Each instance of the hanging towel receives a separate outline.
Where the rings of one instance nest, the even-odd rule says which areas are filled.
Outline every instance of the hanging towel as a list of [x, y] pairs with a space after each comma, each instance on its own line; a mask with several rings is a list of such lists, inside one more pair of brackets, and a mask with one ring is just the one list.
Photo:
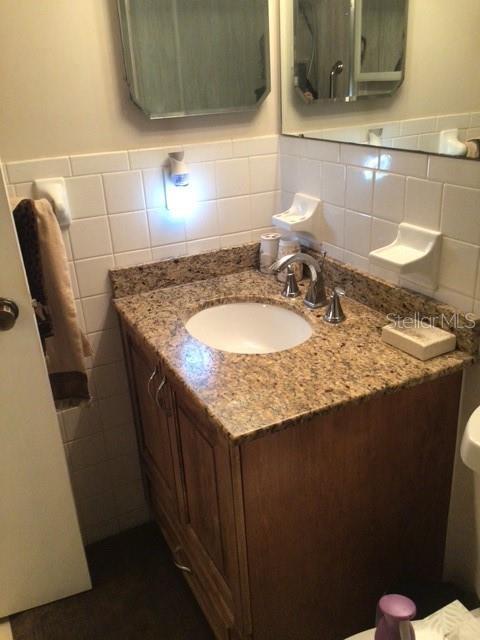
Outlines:
[[480, 158], [480, 139], [471, 139], [466, 142], [466, 146], [467, 150], [466, 157], [469, 158], [479, 160]]
[[38, 328], [45, 352], [45, 339], [53, 335], [52, 327], [47, 304], [47, 300], [44, 286], [38, 237], [38, 229], [34, 205], [31, 200], [22, 200], [15, 208], [13, 212], [14, 220], [29, 287], [33, 302]]
[[[41, 277], [53, 334], [45, 339], [45, 356], [53, 395], [58, 404], [65, 406], [74, 406], [90, 399], [84, 358], [92, 353], [87, 339], [81, 330], [78, 322], [66, 253], [61, 231], [55, 214], [48, 200], [28, 201], [35, 214], [39, 253], [42, 273]], [[27, 207], [17, 200], [14, 204], [16, 211], [19, 205]], [[31, 275], [32, 280], [38, 276]]]

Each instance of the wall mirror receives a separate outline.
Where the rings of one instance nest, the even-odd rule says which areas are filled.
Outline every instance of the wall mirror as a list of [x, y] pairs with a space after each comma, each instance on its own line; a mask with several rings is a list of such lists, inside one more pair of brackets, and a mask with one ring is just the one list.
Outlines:
[[480, 2], [476, 0], [387, 0], [280, 0], [281, 14], [282, 119], [283, 133], [319, 139], [371, 145], [476, 159], [480, 157], [480, 84], [474, 73], [476, 62], [480, 57], [480, 41], [476, 27], [480, 22]]
[[268, 19], [268, 0], [118, 0], [118, 6], [126, 73], [132, 100], [151, 119], [254, 110], [265, 98], [270, 90]]

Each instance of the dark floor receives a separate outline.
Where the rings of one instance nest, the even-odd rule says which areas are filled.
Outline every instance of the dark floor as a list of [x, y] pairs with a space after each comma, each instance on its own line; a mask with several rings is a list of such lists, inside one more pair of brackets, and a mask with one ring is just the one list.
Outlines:
[[213, 640], [213, 635], [187, 584], [181, 574], [173, 565], [169, 551], [155, 524], [148, 524], [89, 546], [87, 554], [93, 585], [91, 591], [24, 612], [11, 617], [14, 640]]

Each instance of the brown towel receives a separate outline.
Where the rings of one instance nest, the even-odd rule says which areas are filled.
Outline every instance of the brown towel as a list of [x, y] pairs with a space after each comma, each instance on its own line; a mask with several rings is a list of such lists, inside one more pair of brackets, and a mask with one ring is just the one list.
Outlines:
[[79, 327], [65, 248], [59, 224], [51, 205], [46, 199], [33, 201], [37, 225], [38, 241], [41, 263], [43, 284], [53, 329], [53, 336], [45, 339], [46, 360], [54, 399], [71, 405], [75, 405], [90, 398], [84, 358], [92, 353], [88, 341]]
[[53, 335], [43, 280], [43, 272], [41, 263], [38, 234], [38, 229], [34, 203], [30, 200], [24, 199], [16, 206], [13, 212], [15, 225], [31, 296], [33, 301], [37, 323], [43, 347], [45, 351], [45, 339]]
[[466, 157], [469, 158], [479, 160], [480, 158], [480, 139], [471, 139], [466, 142], [467, 152]]

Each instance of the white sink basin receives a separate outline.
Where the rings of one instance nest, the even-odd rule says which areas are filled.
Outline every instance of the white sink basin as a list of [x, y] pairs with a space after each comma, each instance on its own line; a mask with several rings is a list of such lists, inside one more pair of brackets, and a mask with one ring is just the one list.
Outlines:
[[312, 334], [312, 327], [306, 320], [296, 313], [279, 306], [267, 304], [246, 302], [240, 303], [223, 304], [207, 308], [193, 315], [186, 323], [186, 329], [193, 337], [208, 346], [227, 352], [245, 354], [263, 354], [286, 350], [305, 342]]

